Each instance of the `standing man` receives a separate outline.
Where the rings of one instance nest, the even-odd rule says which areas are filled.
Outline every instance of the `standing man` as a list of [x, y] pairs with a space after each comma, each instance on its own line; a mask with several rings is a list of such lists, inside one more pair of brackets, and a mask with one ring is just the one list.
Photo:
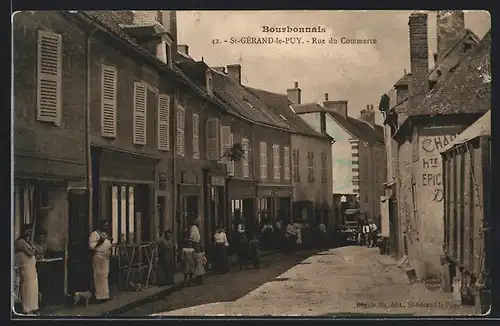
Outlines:
[[112, 240], [108, 234], [109, 225], [107, 221], [100, 221], [100, 227], [91, 233], [89, 240], [89, 248], [93, 251], [92, 265], [93, 269], [94, 295], [96, 300], [101, 303], [111, 299], [108, 280], [109, 274], [110, 257], [112, 248]]
[[375, 222], [371, 220], [369, 225], [370, 229], [370, 246], [373, 247], [376, 245], [376, 237], [378, 228]]
[[369, 222], [365, 220], [363, 226], [362, 230], [363, 236], [363, 242], [365, 246], [369, 247], [370, 243], [369, 244], [370, 227], [368, 223]]

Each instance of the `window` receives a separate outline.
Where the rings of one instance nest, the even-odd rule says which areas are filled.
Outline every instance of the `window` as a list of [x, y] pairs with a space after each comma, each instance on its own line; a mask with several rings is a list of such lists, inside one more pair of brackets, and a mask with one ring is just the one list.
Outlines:
[[308, 152], [308, 181], [309, 183], [313, 183], [315, 180], [314, 169], [315, 171], [314, 160], [314, 152]]
[[228, 175], [234, 175], [234, 169], [232, 169], [233, 165], [231, 160], [228, 155], [228, 153], [232, 146], [232, 141], [231, 128], [228, 126], [221, 126], [221, 152], [223, 156], [222, 161], [226, 164], [228, 173]]
[[244, 151], [244, 156], [241, 161], [242, 163], [242, 173], [244, 178], [249, 178], [249, 158], [250, 160], [249, 153], [250, 148], [249, 144], [249, 140], [244, 138], [242, 140], [242, 147]]
[[260, 179], [262, 180], [266, 180], [267, 178], [267, 144], [264, 142], [260, 142]]
[[179, 105], [177, 109], [177, 155], [182, 156], [186, 155], [185, 154], [185, 109], [181, 106]]
[[280, 180], [280, 171], [281, 167], [280, 162], [280, 146], [276, 144], [274, 144], [273, 147], [273, 172], [274, 180]]
[[321, 179], [322, 183], [326, 183], [328, 182], [327, 171], [327, 153], [325, 152], [321, 152]]
[[130, 186], [111, 186], [111, 236], [113, 240], [113, 243], [134, 243], [136, 239], [135, 220], [134, 205], [134, 187]]
[[221, 155], [219, 149], [220, 139], [219, 134], [220, 136], [219, 119], [217, 118], [208, 118], [207, 121], [206, 133], [207, 145], [206, 143], [207, 149], [207, 160], [214, 160], [219, 161]]
[[46, 122], [50, 122], [58, 126], [61, 119], [61, 96], [62, 74], [62, 35], [44, 31], [38, 31], [38, 46], [37, 69], [37, 120]]
[[194, 113], [193, 114], [192, 120], [193, 136], [193, 140], [192, 138], [193, 146], [192, 144], [193, 158], [194, 160], [200, 159], [200, 154], [199, 133], [199, 115]]
[[133, 143], [137, 145], [146, 145], [146, 126], [147, 121], [146, 117], [147, 109], [147, 89], [145, 84], [141, 82], [134, 82], [134, 106], [133, 129]]
[[158, 136], [158, 150], [166, 151], [170, 151], [170, 135], [169, 131], [170, 121], [170, 96], [163, 94], [158, 95], [158, 128], [157, 132]]
[[101, 134], [103, 137], [116, 138], [116, 120], [117, 98], [117, 72], [115, 67], [103, 65], [101, 67]]
[[283, 163], [284, 169], [284, 179], [286, 180], [290, 180], [290, 150], [288, 146], [285, 146], [284, 149], [284, 165]]
[[293, 181], [296, 182], [300, 182], [300, 161], [299, 150], [293, 150], [292, 153], [293, 174]]

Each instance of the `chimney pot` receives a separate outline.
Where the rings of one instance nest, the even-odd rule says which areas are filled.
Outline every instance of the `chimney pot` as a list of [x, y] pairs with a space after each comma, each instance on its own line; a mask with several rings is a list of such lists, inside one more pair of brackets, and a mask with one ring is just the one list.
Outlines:
[[407, 70], [405, 68], [404, 70], [404, 76], [408, 75], [407, 74]]
[[301, 90], [298, 86], [298, 82], [294, 82], [294, 88], [288, 89], [287, 90], [287, 96], [294, 105], [301, 104]]
[[325, 93], [324, 95], [325, 101], [328, 101], [328, 93]]
[[373, 110], [373, 104], [370, 105], [370, 110], [374, 111]]
[[296, 88], [300, 87], [298, 85], [298, 82], [294, 82], [294, 87]]
[[370, 105], [366, 105], [366, 110], [370, 110]]

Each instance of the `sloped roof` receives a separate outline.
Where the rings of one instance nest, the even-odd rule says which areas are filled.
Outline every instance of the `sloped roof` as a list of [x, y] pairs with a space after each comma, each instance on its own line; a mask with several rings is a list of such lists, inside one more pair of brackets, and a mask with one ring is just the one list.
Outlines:
[[478, 137], [491, 135], [491, 110], [488, 110], [484, 115], [460, 134], [450, 143], [441, 150], [441, 154], [447, 152], [460, 145]]
[[264, 102], [279, 116], [289, 125], [292, 132], [318, 137], [332, 139], [328, 136], [320, 133], [316, 131], [305, 122], [305, 121], [292, 111], [290, 107], [292, 103], [287, 95], [275, 93], [263, 90], [245, 86], [246, 89], [258, 97]]
[[305, 103], [301, 104], [297, 104], [293, 105], [292, 106], [296, 113], [301, 114], [299, 113], [304, 113], [323, 112], [328, 112], [322, 106], [317, 103]]
[[491, 31], [489, 31], [481, 41], [478, 47], [473, 51], [465, 56], [456, 69], [448, 78], [438, 83], [428, 94], [420, 104], [416, 108], [411, 110], [411, 115], [447, 115], [465, 113], [481, 113], [486, 111], [491, 108]]
[[214, 93], [224, 102], [228, 104], [230, 110], [232, 110], [237, 114], [257, 122], [271, 126], [278, 127], [283, 129], [290, 130], [289, 126], [282, 118], [277, 115], [261, 100], [256, 96], [250, 92], [243, 86], [231, 80], [228, 76], [215, 71], [213, 71], [212, 80]]
[[352, 134], [356, 138], [369, 143], [384, 143], [384, 136], [383, 127], [376, 125], [374, 129], [367, 123], [358, 119], [347, 116], [347, 118], [338, 113], [334, 111], [327, 111], [329, 115], [337, 121], [341, 126]]

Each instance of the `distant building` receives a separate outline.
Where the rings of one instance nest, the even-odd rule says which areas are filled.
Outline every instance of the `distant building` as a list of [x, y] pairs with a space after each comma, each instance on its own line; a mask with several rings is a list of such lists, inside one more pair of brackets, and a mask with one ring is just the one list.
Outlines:
[[263, 90], [247, 87], [248, 90], [256, 95], [264, 102], [286, 123], [291, 127], [291, 145], [290, 152], [292, 165], [287, 168], [291, 173], [293, 188], [293, 208], [292, 217], [296, 220], [307, 222], [312, 226], [316, 226], [323, 222], [327, 227], [334, 226], [331, 213], [332, 203], [331, 191], [332, 187], [331, 146], [332, 138], [327, 135], [324, 128], [319, 132], [310, 127], [301, 117], [293, 112], [291, 106], [296, 103], [300, 104], [301, 91], [296, 81], [295, 88], [288, 91], [288, 95], [274, 93]]
[[348, 116], [347, 101], [330, 101], [325, 93], [325, 100], [322, 106], [316, 103], [307, 103], [293, 106], [294, 110], [312, 127], [317, 131], [321, 131], [323, 127], [328, 135], [334, 139], [331, 149], [332, 161], [332, 195], [337, 218], [339, 219], [345, 208], [358, 208], [369, 218], [374, 218], [378, 221], [380, 213], [379, 199], [383, 189], [382, 185], [385, 179], [386, 168], [383, 128], [375, 123], [375, 113], [372, 106], [368, 105], [366, 109], [362, 111], [359, 119]]

